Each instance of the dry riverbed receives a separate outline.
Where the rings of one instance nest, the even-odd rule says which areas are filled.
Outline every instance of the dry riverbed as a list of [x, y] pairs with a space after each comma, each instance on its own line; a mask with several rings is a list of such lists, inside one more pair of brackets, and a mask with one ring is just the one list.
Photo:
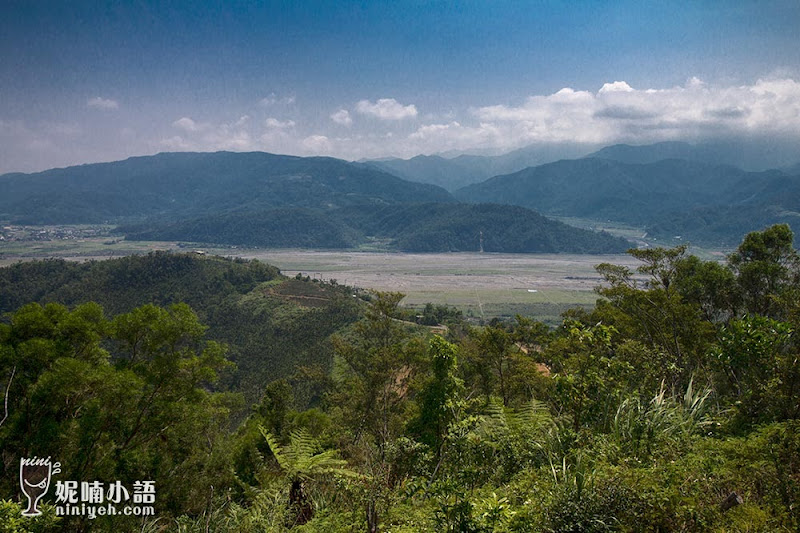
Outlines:
[[277, 266], [286, 274], [292, 276], [298, 273], [327, 280], [335, 279], [342, 284], [378, 290], [403, 292], [407, 295], [402, 304], [413, 307], [420, 307], [427, 303], [454, 305], [468, 315], [478, 317], [512, 316], [518, 313], [554, 322], [562, 311], [575, 306], [591, 307], [597, 298], [593, 290], [601, 281], [593, 266], [605, 262], [635, 266], [635, 262], [627, 255], [516, 254], [468, 253], [419, 254], [343, 251], [271, 250], [239, 248], [178, 247], [177, 243], [135, 242], [110, 240], [107, 236], [92, 238], [88, 236], [79, 240], [65, 241], [0, 243], [0, 267], [19, 261], [56, 257], [77, 261], [105, 259], [157, 250], [190, 251], [200, 249], [210, 254], [258, 259]]

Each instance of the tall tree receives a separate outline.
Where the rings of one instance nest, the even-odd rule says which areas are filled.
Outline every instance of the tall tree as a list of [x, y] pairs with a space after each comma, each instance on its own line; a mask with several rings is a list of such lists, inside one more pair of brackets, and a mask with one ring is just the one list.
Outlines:
[[781, 301], [787, 290], [797, 282], [800, 259], [793, 247], [793, 233], [787, 224], [778, 224], [759, 232], [752, 232], [746, 235], [743, 241], [734, 253], [729, 255], [728, 262], [737, 276], [737, 280], [742, 296], [743, 304], [746, 312], [778, 319], [785, 318], [785, 309]]

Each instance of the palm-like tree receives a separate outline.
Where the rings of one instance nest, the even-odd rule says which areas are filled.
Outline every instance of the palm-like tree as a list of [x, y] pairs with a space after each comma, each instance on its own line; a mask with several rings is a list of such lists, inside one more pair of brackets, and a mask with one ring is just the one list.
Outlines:
[[313, 507], [305, 489], [305, 482], [318, 480], [327, 476], [341, 476], [356, 477], [356, 473], [346, 468], [348, 462], [337, 458], [337, 450], [329, 450], [318, 452], [319, 444], [309, 433], [305, 428], [292, 432], [290, 436], [290, 442], [288, 446], [281, 446], [276, 437], [262, 426], [258, 426], [280, 468], [290, 483], [289, 500], [289, 507], [295, 514], [293, 525], [306, 524], [313, 516]]

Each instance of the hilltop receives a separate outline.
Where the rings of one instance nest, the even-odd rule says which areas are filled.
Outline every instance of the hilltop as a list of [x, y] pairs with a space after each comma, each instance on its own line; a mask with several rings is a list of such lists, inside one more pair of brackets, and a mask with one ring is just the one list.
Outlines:
[[427, 201], [446, 202], [453, 201], [449, 193], [436, 186], [409, 182], [365, 165], [326, 157], [299, 157], [256, 152], [244, 153], [216, 152], [212, 153], [162, 153], [154, 156], [134, 157], [118, 162], [82, 165], [32, 174], [9, 174], [0, 176], [0, 217], [20, 223], [84, 223], [113, 222], [159, 218], [182, 219], [225, 212], [282, 207], [308, 207], [327, 209], [345, 206]]

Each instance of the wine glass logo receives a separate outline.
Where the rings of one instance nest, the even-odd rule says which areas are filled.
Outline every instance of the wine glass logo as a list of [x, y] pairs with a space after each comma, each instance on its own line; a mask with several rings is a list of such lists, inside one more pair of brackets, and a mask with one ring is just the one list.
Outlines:
[[26, 510], [22, 512], [22, 516], [37, 516], [42, 514], [37, 507], [39, 501], [48, 491], [52, 474], [60, 474], [60, 462], [53, 463], [50, 457], [44, 458], [32, 457], [34, 458], [21, 458], [20, 463], [20, 485], [22, 491], [28, 499], [28, 506]]

